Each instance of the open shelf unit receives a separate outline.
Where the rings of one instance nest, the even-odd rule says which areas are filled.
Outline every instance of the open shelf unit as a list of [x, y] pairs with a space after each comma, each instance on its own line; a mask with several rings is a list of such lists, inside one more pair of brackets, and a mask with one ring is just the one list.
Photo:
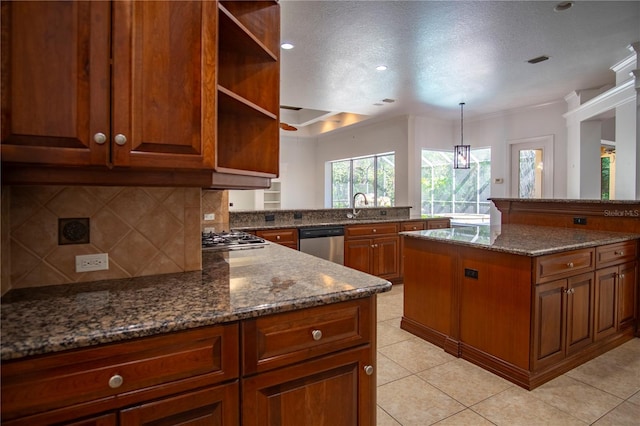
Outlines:
[[218, 71], [218, 142], [216, 168], [219, 172], [251, 174], [256, 176], [277, 177], [279, 170], [279, 45], [280, 38], [279, 7], [276, 1], [221, 1], [218, 5], [219, 26]]

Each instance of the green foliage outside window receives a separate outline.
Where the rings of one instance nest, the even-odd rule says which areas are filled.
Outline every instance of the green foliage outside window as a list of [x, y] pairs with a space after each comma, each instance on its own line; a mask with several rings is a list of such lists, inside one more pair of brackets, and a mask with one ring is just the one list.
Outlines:
[[[382, 206], [387, 207], [395, 205], [395, 153], [377, 155], [336, 161], [331, 163], [332, 203], [332, 208], [351, 208], [353, 195], [358, 192], [364, 193], [370, 206]], [[360, 196], [357, 201], [359, 207], [364, 205], [363, 200]]]
[[422, 150], [421, 186], [421, 215], [469, 214], [489, 214], [490, 204], [488, 200], [490, 193], [491, 165], [491, 150], [487, 149], [476, 149], [471, 151], [472, 162], [470, 169], [453, 169], [453, 153], [446, 151]]

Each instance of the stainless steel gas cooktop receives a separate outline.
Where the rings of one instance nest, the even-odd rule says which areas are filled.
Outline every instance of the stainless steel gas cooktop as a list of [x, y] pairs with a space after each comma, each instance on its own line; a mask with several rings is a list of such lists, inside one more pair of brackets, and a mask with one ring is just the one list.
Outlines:
[[254, 235], [240, 231], [221, 232], [202, 232], [202, 251], [221, 251], [260, 248], [263, 247], [269, 243], [267, 241]]

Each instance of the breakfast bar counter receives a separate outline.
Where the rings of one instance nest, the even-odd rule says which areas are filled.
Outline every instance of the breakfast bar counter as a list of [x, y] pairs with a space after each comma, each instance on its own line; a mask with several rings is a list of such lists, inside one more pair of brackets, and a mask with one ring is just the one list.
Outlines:
[[632, 338], [637, 326], [637, 297], [638, 241], [640, 234], [542, 226], [504, 224], [496, 227], [482, 226], [406, 232], [402, 233], [405, 272], [404, 279], [404, 311], [400, 327], [443, 348], [447, 352], [470, 361], [527, 389], [531, 389]]

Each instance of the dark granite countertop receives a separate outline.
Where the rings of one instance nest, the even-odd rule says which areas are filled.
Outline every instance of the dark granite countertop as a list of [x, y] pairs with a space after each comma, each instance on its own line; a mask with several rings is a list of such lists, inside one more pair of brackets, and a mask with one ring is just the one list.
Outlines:
[[537, 256], [578, 249], [626, 241], [640, 238], [640, 234], [589, 230], [582, 230], [571, 228], [519, 225], [502, 225], [498, 226], [480, 225], [432, 230], [401, 232], [400, 234], [408, 237], [449, 243], [496, 251], [529, 256]]
[[511, 198], [491, 197], [487, 200], [494, 201], [512, 201], [522, 203], [529, 203], [534, 204], [547, 203], [570, 204], [591, 204], [606, 205], [633, 204], [638, 204], [640, 201], [636, 200], [612, 200], [590, 199], [569, 199], [547, 198]]
[[419, 221], [423, 220], [450, 219], [447, 217], [438, 216], [418, 217], [413, 217], [397, 218], [399, 217], [386, 218], [383, 216], [379, 218], [374, 218], [368, 217], [356, 219], [346, 219], [341, 220], [329, 218], [321, 219], [314, 218], [310, 219], [294, 220], [295, 219], [276, 220], [267, 222], [263, 220], [258, 220], [253, 223], [248, 223], [234, 226], [233, 222], [229, 225], [231, 229], [248, 231], [258, 229], [263, 230], [270, 229], [293, 228], [299, 228], [310, 227], [359, 225], [364, 224], [387, 223], [395, 223]]
[[275, 244], [270, 244], [264, 248], [226, 252], [203, 252], [203, 271], [74, 284], [11, 290], [2, 298], [1, 313], [1, 360], [7, 360], [147, 336], [227, 322], [365, 297], [390, 290], [391, 285], [388, 281]]

